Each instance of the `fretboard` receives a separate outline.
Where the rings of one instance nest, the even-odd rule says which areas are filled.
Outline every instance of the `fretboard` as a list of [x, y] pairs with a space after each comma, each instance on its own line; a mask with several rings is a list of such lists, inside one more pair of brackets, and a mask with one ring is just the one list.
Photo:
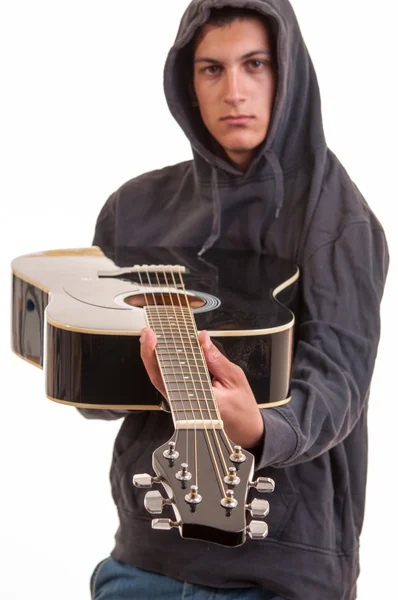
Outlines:
[[156, 354], [165, 385], [169, 403], [175, 421], [218, 421], [218, 415], [206, 364], [197, 336], [197, 332], [193, 316], [190, 308], [178, 306], [146, 306], [145, 311], [148, 324], [156, 334], [157, 338]]

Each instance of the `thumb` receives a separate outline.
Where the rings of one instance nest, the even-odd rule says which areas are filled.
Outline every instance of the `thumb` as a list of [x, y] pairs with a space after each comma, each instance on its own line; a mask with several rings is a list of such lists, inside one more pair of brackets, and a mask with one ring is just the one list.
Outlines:
[[203, 350], [208, 368], [214, 377], [221, 383], [228, 386], [236, 385], [238, 378], [238, 367], [224, 356], [212, 342], [210, 337], [206, 330], [199, 333], [198, 338]]

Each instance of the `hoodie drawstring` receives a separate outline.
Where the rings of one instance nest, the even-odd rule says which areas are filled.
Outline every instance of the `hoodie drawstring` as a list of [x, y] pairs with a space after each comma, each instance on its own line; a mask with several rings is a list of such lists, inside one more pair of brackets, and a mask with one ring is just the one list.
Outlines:
[[212, 166], [211, 169], [211, 192], [213, 208], [213, 217], [212, 228], [211, 233], [209, 237], [205, 242], [202, 248], [198, 253], [198, 256], [202, 256], [210, 247], [212, 247], [219, 237], [221, 230], [221, 204], [219, 192], [218, 187], [218, 180], [217, 169]]
[[[213, 208], [213, 218], [211, 234], [205, 242], [202, 248], [198, 253], [198, 256], [202, 256], [208, 249], [212, 247], [219, 237], [221, 230], [221, 204], [218, 186], [218, 179], [217, 170], [213, 165], [211, 168], [211, 192]], [[275, 183], [275, 194], [274, 199], [276, 207], [275, 215], [275, 219], [278, 219], [284, 200], [284, 180], [282, 168], [278, 158], [272, 148], [265, 151], [265, 156], [271, 166], [273, 172]]]
[[282, 168], [278, 159], [275, 153], [272, 149], [268, 149], [265, 153], [266, 158], [269, 162], [272, 168], [274, 176], [275, 182], [275, 204], [276, 206], [275, 219], [278, 219], [281, 209], [283, 205], [284, 197], [284, 181]]

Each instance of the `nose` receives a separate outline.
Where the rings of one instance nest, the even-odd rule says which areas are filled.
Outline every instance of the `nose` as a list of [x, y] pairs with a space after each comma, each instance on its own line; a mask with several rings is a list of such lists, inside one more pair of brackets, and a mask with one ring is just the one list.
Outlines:
[[226, 70], [225, 77], [225, 95], [224, 99], [227, 104], [233, 106], [240, 104], [245, 101], [244, 85], [243, 76], [238, 70], [232, 69], [230, 70]]

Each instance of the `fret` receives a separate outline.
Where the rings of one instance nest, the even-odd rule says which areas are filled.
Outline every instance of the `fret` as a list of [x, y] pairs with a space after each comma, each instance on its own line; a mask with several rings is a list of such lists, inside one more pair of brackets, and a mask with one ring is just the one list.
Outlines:
[[181, 311], [191, 313], [191, 308], [187, 306], [183, 305], [172, 305], [174, 306], [168, 305], [157, 305], [153, 306], [147, 306], [145, 310], [149, 313], [152, 314], [156, 314], [160, 311], [168, 312], [172, 315], [176, 312]]
[[157, 337], [157, 346], [165, 345], [169, 346], [179, 344], [188, 347], [199, 347], [199, 341], [196, 335], [194, 335], [187, 337], [182, 336], [178, 333], [172, 334], [166, 332], [158, 333], [155, 329], [154, 331]]
[[156, 345], [157, 350], [174, 350], [177, 348], [180, 350], [187, 350], [191, 351], [200, 352], [200, 347], [196, 339], [185, 340], [184, 344], [180, 337], [172, 338], [168, 338], [166, 342], [162, 337], [159, 339], [158, 337], [158, 342]]
[[146, 306], [145, 311], [150, 318], [159, 317], [163, 317], [172, 319], [178, 317], [188, 318], [192, 316], [192, 312], [190, 307], [172, 306], [157, 304], [159, 305], [153, 306]]
[[192, 336], [197, 337], [197, 333], [196, 329], [187, 327], [185, 324], [176, 324], [171, 327], [168, 323], [166, 324], [154, 323], [149, 320], [149, 323], [154, 331], [158, 331], [160, 334], [165, 333], [172, 335], [178, 334], [188, 339]]
[[192, 429], [195, 429], [195, 422], [197, 429], [204, 429], [204, 427], [201, 427], [200, 424], [203, 420], [208, 421], [207, 425], [206, 425], [205, 429], [212, 430], [213, 428], [210, 423], [218, 420], [219, 415], [215, 413], [210, 413], [212, 414], [206, 413], [200, 414], [189, 412], [183, 413], [185, 412], [176, 412], [175, 415], [176, 420], [182, 422], [189, 422], [194, 421]]
[[163, 336], [158, 338], [157, 349], [174, 350], [177, 346], [182, 350], [187, 350], [200, 352], [200, 346], [197, 339], [198, 338], [186, 340], [186, 345], [182, 343], [185, 340], [181, 340], [179, 336], [175, 338], [169, 338], [165, 341]]
[[197, 336], [195, 335], [190, 336], [186, 335], [182, 335], [178, 332], [171, 333], [167, 331], [162, 331], [158, 333], [157, 330], [152, 327], [158, 339], [158, 344], [181, 344], [186, 345], [186, 344], [194, 346], [199, 347], [199, 342]]
[[206, 407], [200, 409], [187, 406], [180, 405], [176, 407], [172, 406], [172, 414], [180, 420], [203, 419], [216, 419], [219, 417], [219, 413], [216, 408]]
[[178, 412], [194, 414], [199, 417], [205, 414], [207, 415], [211, 413], [213, 418], [218, 414], [216, 408], [208, 407], [200, 407], [200, 408], [189, 406], [189, 404], [179, 403], [178, 402], [178, 406], [173, 404], [172, 408], [173, 412]]
[[167, 385], [167, 390], [170, 396], [176, 396], [177, 399], [181, 399], [181, 395], [189, 399], [197, 401], [205, 398], [209, 399], [212, 398], [212, 388], [209, 382], [206, 387], [204, 386], [198, 390], [198, 388], [189, 390], [185, 388], [171, 389]]
[[162, 354], [166, 354], [170, 353], [179, 354], [189, 353], [198, 356], [203, 356], [199, 348], [189, 347], [181, 347], [181, 344], [170, 345], [160, 344], [158, 343], [156, 347], [157, 352]]
[[163, 377], [166, 384], [174, 383], [178, 383], [186, 385], [195, 384], [205, 384], [209, 383], [209, 379], [203, 373], [203, 377], [199, 377], [199, 373], [193, 374], [190, 376], [188, 375], [184, 376], [180, 376], [182, 375], [177, 373], [172, 375], [168, 373], [167, 377]]
[[150, 322], [160, 326], [166, 326], [172, 328], [180, 327], [183, 324], [191, 329], [195, 329], [195, 322], [191, 318], [187, 318], [187, 315], [182, 314], [180, 315], [160, 315], [156, 316], [152, 315], [147, 315], [148, 319]]
[[178, 326], [182, 323], [184, 323], [189, 327], [195, 327], [195, 322], [191, 313], [179, 312], [181, 313], [169, 314], [164, 313], [155, 315], [151, 315], [147, 314], [148, 320], [154, 323], [171, 327]]
[[202, 359], [203, 355], [198, 348], [182, 347], [181, 344], [177, 344], [174, 346], [156, 346], [156, 352], [160, 358], [166, 358], [170, 356], [176, 357], [173, 359], [180, 358], [185, 359], [185, 357], [193, 358]]
[[156, 335], [158, 340], [158, 344], [165, 344], [176, 343], [182, 341], [190, 345], [194, 345], [198, 346], [199, 344], [198, 338], [196, 334], [194, 334], [187, 336], [183, 336], [178, 332], [174, 332], [172, 333], [154, 329]]
[[217, 418], [218, 414], [219, 414], [216, 408], [208, 407], [204, 407], [198, 408], [182, 404], [177, 405], [179, 406], [172, 406], [172, 413], [174, 414], [178, 413], [181, 419], [185, 414], [187, 416], [184, 418], [193, 418], [187, 415], [193, 415], [197, 418]]
[[168, 358], [176, 360], [181, 358], [184, 360], [185, 358], [192, 359], [202, 360], [202, 354], [199, 352], [195, 352], [190, 350], [182, 349], [173, 349], [167, 350], [163, 348], [157, 348], [158, 357], [167, 359]]
[[193, 320], [191, 314], [179, 313], [181, 314], [166, 315], [168, 314], [151, 315], [147, 315], [148, 320], [154, 323], [162, 325], [166, 325], [170, 327], [178, 326], [182, 323], [184, 323], [189, 327], [193, 327], [195, 322]]
[[151, 315], [147, 315], [148, 321], [155, 324], [160, 326], [177, 327], [184, 325], [190, 328], [195, 328], [195, 322], [192, 314], [179, 313], [181, 314], [167, 315], [168, 314]]
[[171, 364], [165, 364], [166, 360], [163, 359], [161, 362], [162, 373], [165, 375], [176, 375], [179, 377], [186, 375], [184, 374], [195, 375], [204, 375], [208, 373], [207, 367], [203, 364], [199, 365], [190, 365], [186, 364], [182, 365], [177, 361]]
[[194, 392], [190, 392], [186, 390], [167, 390], [168, 399], [172, 401], [184, 401], [191, 402], [196, 405], [202, 403], [206, 404], [206, 402], [213, 402], [213, 397], [212, 393], [209, 388], [209, 390], [197, 390]]
[[182, 366], [183, 367], [187, 367], [189, 372], [198, 368], [204, 368], [204, 363], [200, 364], [193, 359], [189, 359], [181, 355], [181, 359], [169, 359], [158, 355], [158, 362], [161, 367], [174, 367], [175, 371], [176, 369], [180, 370]]
[[204, 393], [212, 393], [212, 387], [210, 382], [206, 382], [206, 384], [197, 384], [196, 386], [193, 384], [185, 385], [185, 383], [178, 384], [174, 383], [167, 384], [167, 388], [170, 393], [182, 393], [189, 396], [190, 398], [193, 397], [201, 398]]
[[189, 347], [193, 346], [197, 348], [199, 347], [199, 343], [197, 335], [188, 336], [184, 336], [179, 334], [178, 332], [174, 333], [159, 331], [159, 332], [155, 329], [151, 328], [153, 329], [158, 340], [157, 346], [165, 345], [166, 347], [175, 344], [182, 344]]
[[188, 393], [203, 392], [204, 389], [211, 389], [211, 384], [208, 380], [200, 382], [191, 382], [187, 381], [179, 382], [171, 382], [167, 383], [167, 389], [172, 392], [175, 391], [183, 392], [184, 391]]
[[148, 321], [153, 328], [161, 329], [165, 329], [167, 328], [173, 331], [181, 330], [190, 333], [196, 333], [196, 325], [192, 322], [182, 318], [173, 320], [169, 319], [153, 319], [149, 318]]

